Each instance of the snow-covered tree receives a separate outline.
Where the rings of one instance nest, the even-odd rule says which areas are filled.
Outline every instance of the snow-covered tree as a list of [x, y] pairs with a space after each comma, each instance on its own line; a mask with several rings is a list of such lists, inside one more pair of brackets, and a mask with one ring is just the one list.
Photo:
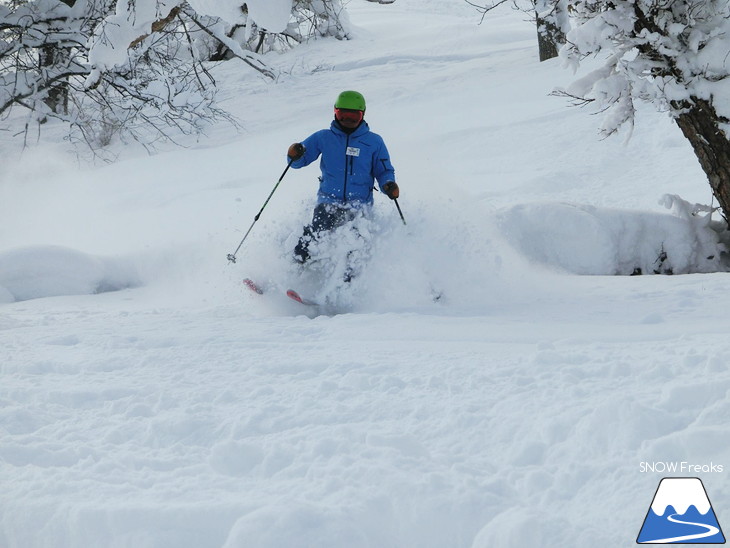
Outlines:
[[[350, 24], [346, 10], [341, 0], [265, 0], [263, 4], [259, 1], [249, 2], [239, 5], [237, 21], [230, 17], [207, 17], [199, 19], [201, 26], [222, 24], [224, 28], [223, 32], [226, 37], [245, 49], [260, 54], [276, 51], [283, 51], [312, 38], [331, 36], [341, 40], [350, 38]], [[215, 39], [207, 41], [208, 55], [211, 60], [220, 60], [230, 58], [233, 54], [225, 42]]]
[[215, 85], [206, 63], [212, 58], [237, 58], [269, 78], [275, 75], [255, 52], [281, 49], [314, 36], [334, 36], [341, 39], [349, 36], [348, 18], [341, 0], [140, 0], [15, 0], [0, 2], [0, 120], [6, 120], [13, 107], [24, 107], [30, 114], [30, 121], [44, 122], [50, 117], [64, 120], [77, 130], [73, 133], [94, 148], [105, 146], [115, 136], [135, 139], [147, 146], [162, 138], [171, 138], [176, 132], [198, 132], [205, 122], [227, 115], [215, 106]]
[[83, 49], [94, 20], [98, 20], [103, 13], [103, 5], [99, 11], [95, 2], [84, 11], [85, 17], [79, 17], [79, 10], [74, 9], [75, 0], [60, 1], [47, 0], [43, 1], [16, 1], [0, 6], [0, 117], [15, 105], [22, 105], [37, 113], [40, 119], [44, 119], [47, 113], [53, 113], [66, 108], [69, 78], [86, 74], [85, 59], [78, 54]]
[[[190, 29], [195, 26], [183, 10], [184, 2], [169, 2], [109, 0], [26, 0], [0, 4], [0, 119], [7, 119], [13, 107], [24, 107], [30, 115], [29, 121], [45, 122], [49, 117], [61, 119], [73, 127], [72, 137], [80, 138], [94, 149], [107, 145], [113, 136], [132, 138], [148, 146], [162, 138], [169, 138], [175, 132], [197, 132], [206, 121], [227, 115], [215, 106], [213, 81], [197, 55], [190, 38]], [[254, 55], [244, 54], [247, 62], [266, 73], [265, 67]]]
[[576, 68], [584, 58], [604, 55], [602, 66], [572, 84], [564, 93], [587, 102], [593, 102], [604, 115], [601, 130], [605, 135], [613, 134], [623, 126], [633, 127], [636, 101], [647, 101], [673, 117], [691, 144], [708, 179], [726, 219], [730, 216], [730, 5], [727, 0], [579, 0], [570, 4], [574, 27], [567, 35], [568, 45], [561, 50], [561, 57]]
[[293, 12], [297, 25], [310, 35], [333, 36], [339, 39], [346, 39], [350, 36], [349, 18], [341, 0], [294, 0]]

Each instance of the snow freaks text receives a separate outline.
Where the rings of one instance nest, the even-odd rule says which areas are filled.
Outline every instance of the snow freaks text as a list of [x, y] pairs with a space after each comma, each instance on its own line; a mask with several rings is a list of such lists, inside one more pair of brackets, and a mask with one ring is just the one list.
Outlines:
[[724, 466], [721, 464], [716, 464], [711, 462], [708, 464], [695, 464], [683, 461], [679, 462], [656, 461], [654, 462], [642, 461], [640, 464], [640, 473], [660, 473], [683, 474], [720, 473], [724, 472]]

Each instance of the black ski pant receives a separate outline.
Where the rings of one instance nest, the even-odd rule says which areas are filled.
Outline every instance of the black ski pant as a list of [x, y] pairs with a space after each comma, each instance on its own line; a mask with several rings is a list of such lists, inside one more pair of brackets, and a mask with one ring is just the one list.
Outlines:
[[358, 210], [354, 208], [345, 206], [341, 206], [334, 204], [318, 204], [314, 209], [312, 221], [309, 225], [305, 226], [303, 233], [298, 242], [294, 250], [294, 257], [297, 262], [305, 263], [309, 260], [310, 256], [308, 248], [311, 242], [316, 241], [321, 233], [331, 231], [351, 221], [356, 217]]

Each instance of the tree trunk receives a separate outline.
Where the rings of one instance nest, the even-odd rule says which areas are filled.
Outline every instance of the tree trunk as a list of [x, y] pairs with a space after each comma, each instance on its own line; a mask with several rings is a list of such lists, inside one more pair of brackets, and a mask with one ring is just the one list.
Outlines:
[[561, 29], [558, 23], [559, 10], [561, 9], [559, 3], [555, 0], [532, 0], [535, 11], [539, 54], [539, 60], [542, 62], [558, 56], [558, 51], [563, 44], [565, 44], [566, 38], [565, 34]]
[[[69, 88], [67, 79], [63, 79], [49, 86], [44, 101], [52, 112], [60, 114], [67, 114], [68, 110], [68, 100]], [[68, 49], [59, 47], [57, 44], [49, 44], [41, 47], [39, 51], [39, 65], [44, 71], [51, 70], [60, 66], [69, 60], [70, 52]]]
[[674, 105], [685, 107], [684, 111], [676, 120], [684, 135], [690, 142], [703, 170], [707, 176], [714, 195], [718, 201], [724, 218], [728, 221], [730, 213], [730, 142], [724, 132], [720, 129], [719, 124], [727, 121], [720, 119], [713, 105], [705, 100], [691, 97], [691, 102], [685, 105]]
[[[62, 47], [59, 43], [50, 43], [42, 46], [39, 51], [39, 64], [42, 70], [46, 70], [55, 68], [67, 62], [71, 54], [70, 49]], [[63, 79], [49, 87], [46, 98], [43, 100], [53, 113], [68, 114], [69, 84], [67, 79]], [[69, 7], [74, 7], [76, 0], [59, 0]], [[45, 118], [40, 121], [44, 122]]]
[[537, 23], [537, 27], [539, 54], [539, 60], [542, 62], [558, 56], [558, 51], [560, 46], [565, 43], [565, 37], [560, 29], [549, 21], [541, 18], [538, 15], [536, 19]]

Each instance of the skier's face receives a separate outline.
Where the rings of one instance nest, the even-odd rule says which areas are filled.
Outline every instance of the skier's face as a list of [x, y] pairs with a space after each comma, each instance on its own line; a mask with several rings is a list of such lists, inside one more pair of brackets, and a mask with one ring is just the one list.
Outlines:
[[342, 126], [348, 129], [354, 129], [362, 122], [364, 115], [364, 111], [356, 110], [335, 108], [335, 118]]

